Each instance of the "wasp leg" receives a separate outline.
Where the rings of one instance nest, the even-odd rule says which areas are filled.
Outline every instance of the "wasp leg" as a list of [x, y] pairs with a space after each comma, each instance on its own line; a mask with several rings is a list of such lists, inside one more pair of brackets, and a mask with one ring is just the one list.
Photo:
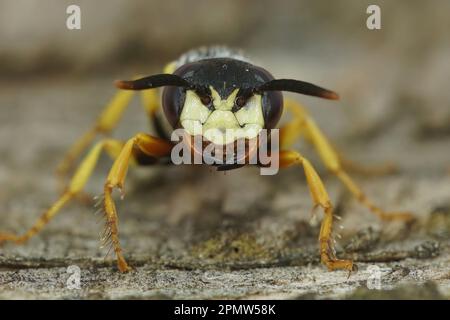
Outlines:
[[98, 134], [107, 134], [116, 126], [122, 115], [125, 109], [128, 105], [134, 93], [131, 91], [118, 91], [116, 94], [98, 118], [94, 126], [89, 130], [77, 141], [73, 145], [67, 152], [57, 168], [57, 173], [62, 182], [72, 167], [77, 158], [89, 147]]
[[117, 157], [124, 143], [110, 138], [97, 143], [86, 156], [76, 171], [67, 188], [63, 193], [49, 209], [45, 211], [42, 215], [28, 231], [21, 235], [2, 233], [0, 233], [0, 244], [7, 241], [13, 242], [17, 244], [21, 244], [25, 242], [42, 230], [47, 223], [71, 200], [77, 196], [83, 189], [92, 173], [100, 155], [102, 150], [105, 150], [111, 157]]
[[[120, 90], [116, 94], [105, 108], [97, 119], [93, 127], [84, 134], [67, 152], [57, 168], [57, 173], [61, 180], [64, 185], [64, 178], [70, 170], [76, 160], [91, 144], [98, 134], [102, 134], [107, 135], [115, 128], [122, 117], [125, 110], [128, 106], [134, 94], [134, 91]], [[142, 103], [145, 111], [151, 119], [155, 118], [156, 111], [159, 109], [160, 105], [158, 102], [157, 91], [153, 89], [142, 91]]]
[[392, 174], [398, 172], [398, 167], [393, 163], [389, 162], [379, 165], [373, 165], [369, 166], [358, 163], [345, 157], [339, 152], [334, 148], [335, 152], [339, 159], [342, 167], [346, 169], [347, 171], [351, 172], [365, 176], [380, 176]]
[[[374, 204], [363, 192], [343, 169], [339, 157], [326, 138], [312, 119], [307, 115], [305, 110], [298, 105], [295, 112], [297, 118], [295, 123], [298, 130], [305, 134], [308, 140], [312, 143], [320, 157], [329, 171], [336, 175], [340, 180], [344, 184], [360, 203], [367, 207], [371, 212], [383, 220], [403, 220], [408, 221], [414, 219], [413, 214], [406, 212], [386, 212]], [[280, 145], [285, 146], [289, 142], [293, 141], [293, 135], [295, 139], [299, 134], [295, 133], [294, 122], [288, 124], [287, 129], [280, 129]]]
[[303, 157], [298, 152], [292, 151], [280, 151], [280, 166], [281, 168], [293, 165], [299, 165], [303, 166], [307, 181], [314, 204], [314, 207], [320, 206], [324, 211], [324, 217], [322, 221], [319, 237], [321, 261], [327, 266], [329, 270], [343, 269], [351, 271], [356, 268], [351, 260], [341, 260], [336, 258], [334, 247], [334, 240], [332, 236], [333, 226], [333, 208], [327, 192], [319, 176], [309, 161]]
[[126, 272], [131, 270], [123, 256], [118, 234], [118, 220], [117, 211], [112, 196], [112, 192], [116, 187], [121, 191], [122, 195], [127, 172], [134, 148], [138, 149], [148, 156], [159, 158], [170, 154], [172, 148], [172, 144], [163, 139], [156, 138], [146, 134], [141, 133], [128, 140], [122, 149], [109, 172], [107, 179], [104, 186], [104, 210], [107, 221], [107, 225], [112, 245], [116, 254], [118, 267], [121, 272]]
[[[282, 147], [286, 149], [290, 147], [303, 135], [306, 141], [314, 145], [314, 140], [310, 135], [306, 127], [306, 118], [309, 117], [307, 112], [303, 106], [296, 102], [288, 99], [285, 103], [286, 109], [293, 115], [293, 119], [283, 126], [280, 131], [280, 136], [283, 143]], [[328, 141], [329, 147], [333, 149], [333, 151], [339, 159], [342, 167], [348, 171], [367, 176], [374, 176], [385, 175], [394, 173], [399, 170], [394, 163], [388, 163], [377, 165], [366, 165], [357, 163], [347, 158], [340, 152]]]

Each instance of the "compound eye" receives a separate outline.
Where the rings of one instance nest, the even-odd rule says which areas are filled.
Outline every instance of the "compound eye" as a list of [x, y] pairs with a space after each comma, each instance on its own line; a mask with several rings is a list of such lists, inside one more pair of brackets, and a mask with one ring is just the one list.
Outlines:
[[185, 91], [181, 88], [172, 86], [169, 86], [164, 88], [162, 99], [163, 108], [166, 118], [174, 129], [178, 125], [179, 119], [184, 104], [186, 93], [185, 95]]
[[263, 94], [262, 101], [263, 114], [265, 122], [265, 128], [270, 129], [274, 128], [278, 122], [281, 116], [283, 109], [283, 98], [281, 92], [277, 91], [268, 92]]

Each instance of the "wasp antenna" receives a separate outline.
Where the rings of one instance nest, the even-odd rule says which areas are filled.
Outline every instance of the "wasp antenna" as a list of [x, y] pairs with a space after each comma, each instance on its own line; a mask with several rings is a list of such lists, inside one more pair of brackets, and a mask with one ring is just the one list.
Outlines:
[[158, 75], [153, 75], [135, 80], [123, 81], [119, 80], [114, 83], [117, 88], [128, 90], [142, 90], [160, 87], [165, 86], [192, 87], [190, 83], [181, 77], [173, 74], [156, 74]]
[[339, 95], [334, 92], [315, 85], [307, 82], [297, 80], [287, 79], [276, 79], [265, 83], [256, 89], [256, 91], [285, 91], [298, 93], [333, 100], [339, 100]]

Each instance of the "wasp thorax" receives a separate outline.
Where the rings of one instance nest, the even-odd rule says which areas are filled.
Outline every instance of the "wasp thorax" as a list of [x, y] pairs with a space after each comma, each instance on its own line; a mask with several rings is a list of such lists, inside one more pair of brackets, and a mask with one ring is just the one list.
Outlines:
[[[261, 95], [256, 94], [251, 96], [243, 103], [242, 99], [238, 99], [239, 89], [235, 89], [229, 96], [223, 99], [213, 87], [210, 87], [211, 106], [203, 104], [206, 99], [193, 90], [187, 90], [184, 104], [180, 118], [181, 126], [191, 135], [201, 135], [208, 140], [216, 144], [228, 144], [240, 139], [250, 139], [255, 138], [264, 127], [264, 120], [262, 108], [262, 100]], [[236, 102], [242, 104], [237, 107]]]

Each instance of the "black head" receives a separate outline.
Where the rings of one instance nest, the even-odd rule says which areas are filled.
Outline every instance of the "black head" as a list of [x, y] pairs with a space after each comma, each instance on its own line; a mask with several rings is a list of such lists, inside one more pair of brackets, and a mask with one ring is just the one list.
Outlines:
[[211, 58], [182, 65], [172, 74], [163, 74], [155, 75], [133, 81], [117, 81], [117, 86], [122, 89], [139, 90], [166, 86], [163, 93], [163, 108], [167, 119], [174, 128], [183, 127], [189, 132], [193, 131], [194, 125], [199, 125], [206, 129], [236, 129], [249, 127], [270, 129], [275, 127], [281, 116], [283, 107], [283, 100], [281, 91], [288, 91], [321, 97], [329, 99], [338, 99], [337, 94], [309, 83], [296, 80], [282, 79], [277, 80], [266, 70], [243, 61], [229, 58]]
[[[256, 93], [254, 89], [274, 79], [272, 75], [264, 69], [245, 62], [229, 58], [213, 58], [183, 65], [173, 73], [179, 76], [191, 84], [196, 89], [194, 89], [206, 106], [213, 108], [213, 94], [212, 89], [216, 92], [221, 99], [227, 99], [234, 91], [238, 90], [234, 100], [235, 104], [232, 111], [235, 112], [239, 110], [252, 95]], [[186, 89], [178, 87], [166, 87], [163, 93], [163, 107], [167, 118], [174, 127], [178, 126], [186, 95]], [[281, 116], [283, 101], [281, 92], [277, 91], [261, 92], [262, 98], [262, 106], [265, 128], [274, 128]]]

